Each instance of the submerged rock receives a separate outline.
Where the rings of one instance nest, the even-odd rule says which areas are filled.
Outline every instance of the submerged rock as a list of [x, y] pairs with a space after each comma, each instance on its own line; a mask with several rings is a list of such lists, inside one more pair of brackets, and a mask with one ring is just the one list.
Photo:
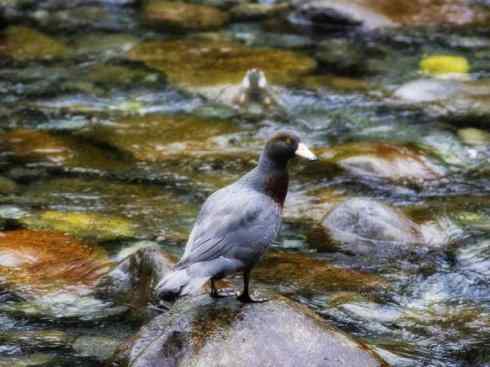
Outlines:
[[174, 266], [176, 259], [162, 252], [159, 246], [155, 244], [149, 244], [139, 249], [119, 262], [115, 268], [97, 280], [96, 291], [97, 295], [119, 304], [128, 305], [134, 310], [140, 312], [150, 303], [155, 301], [153, 291], [158, 283]]
[[481, 121], [485, 124], [490, 115], [490, 83], [487, 79], [471, 81], [436, 79], [423, 79], [409, 82], [401, 86], [394, 92], [394, 96], [404, 102], [418, 104], [431, 115], [437, 117], [441, 117], [454, 122], [466, 124], [469, 122], [477, 122]]
[[53, 363], [55, 358], [54, 354], [46, 353], [34, 353], [19, 357], [14, 357], [10, 356], [6, 357], [0, 357], [0, 366], [27, 367], [31, 367], [38, 366], [42, 367]]
[[188, 30], [192, 31], [203, 30], [207, 30], [221, 27], [227, 23], [229, 18], [226, 13], [212, 6], [184, 3], [186, 2], [173, 1], [151, 0], [144, 6], [144, 17], [147, 23], [153, 26], [175, 30]]
[[144, 367], [175, 366], [254, 366], [346, 366], [355, 367], [383, 366], [387, 365], [371, 352], [345, 335], [333, 328], [305, 307], [287, 300], [283, 297], [271, 295], [271, 301], [261, 304], [242, 304], [234, 299], [214, 300], [207, 296], [184, 299], [175, 304], [171, 311], [154, 319], [147, 325], [124, 347], [124, 351], [117, 356], [116, 361], [122, 366]]
[[274, 4], [256, 3], [243, 2], [243, 3], [238, 2], [238, 4], [231, 9], [230, 12], [233, 20], [243, 21], [252, 20], [260, 20], [266, 18], [281, 16], [283, 12], [284, 13], [290, 9], [290, 4], [287, 2]]
[[114, 34], [98, 33], [91, 33], [76, 39], [74, 47], [76, 54], [85, 56], [88, 55], [100, 55], [105, 58], [118, 57], [122, 57], [126, 56], [128, 51], [135, 46], [140, 41], [135, 37], [133, 35], [121, 33]]
[[92, 357], [96, 359], [101, 362], [108, 361], [112, 356], [117, 349], [120, 344], [120, 340], [112, 337], [104, 336], [78, 336], [71, 346], [78, 356], [85, 357]]
[[0, 280], [10, 288], [23, 295], [44, 294], [77, 284], [83, 288], [93, 285], [97, 278], [110, 268], [110, 262], [105, 253], [102, 249], [90, 246], [62, 233], [47, 231], [15, 230], [0, 233]]
[[347, 144], [325, 149], [319, 153], [321, 159], [327, 162], [334, 163], [350, 173], [359, 176], [387, 179], [393, 181], [403, 183], [420, 184], [427, 181], [437, 180], [445, 175], [446, 169], [442, 166], [437, 164], [437, 160], [428, 158], [430, 157], [421, 150], [413, 147], [374, 142], [360, 142]]
[[281, 293], [296, 296], [314, 295], [319, 296], [324, 295], [329, 292], [365, 292], [382, 289], [387, 286], [383, 279], [374, 275], [341, 268], [329, 264], [325, 261], [315, 259], [309, 256], [302, 254], [274, 251], [276, 252], [269, 252], [253, 271], [253, 279], [265, 284], [276, 289]]
[[480, 129], [472, 128], [462, 128], [464, 129], [459, 129], [457, 133], [459, 138], [461, 139], [464, 144], [475, 146], [486, 146], [490, 145], [490, 133], [486, 131]]
[[44, 165], [55, 166], [62, 166], [70, 168], [79, 168], [83, 170], [93, 169], [114, 171], [120, 169], [127, 169], [127, 164], [112, 158], [115, 156], [114, 152], [104, 150], [99, 147], [82, 142], [78, 140], [73, 136], [52, 134], [44, 131], [40, 131], [25, 129], [16, 129], [0, 135], [0, 145], [9, 156], [14, 156], [16, 160], [24, 162], [38, 162]]
[[[49, 350], [63, 348], [67, 348], [72, 341], [72, 338], [65, 332], [57, 330], [37, 330], [35, 331], [21, 331], [2, 333], [0, 336], [0, 342], [2, 345], [15, 345], [25, 350], [33, 351], [34, 350]], [[0, 366], [2, 365], [0, 361]]]
[[136, 236], [136, 225], [129, 220], [121, 217], [106, 215], [97, 213], [81, 212], [69, 212], [49, 210], [21, 218], [21, 223], [31, 229], [47, 229], [70, 234], [76, 237], [94, 239], [100, 241], [108, 241], [120, 239], [133, 238]]
[[[418, 225], [409, 219], [400, 211], [378, 202], [374, 200], [362, 198], [357, 198], [348, 200], [339, 205], [329, 212], [324, 219], [322, 225], [329, 235], [333, 240], [342, 244], [348, 243], [351, 245], [356, 244], [356, 249], [352, 252], [366, 254], [370, 252], [375, 242], [390, 242], [404, 244], [415, 244], [423, 241], [423, 237]], [[371, 246], [365, 244], [371, 242]]]
[[394, 92], [394, 96], [402, 100], [415, 103], [436, 101], [449, 98], [458, 93], [461, 89], [461, 85], [458, 81], [438, 79], [418, 79], [420, 80], [411, 81], [401, 86]]
[[416, 223], [400, 210], [374, 200], [366, 198], [354, 198], [345, 201], [331, 210], [322, 221], [322, 225], [329, 239], [335, 242], [340, 249], [354, 255], [366, 255], [387, 258], [415, 249], [419, 245], [436, 248], [449, 242], [455, 229], [453, 224], [448, 220], [441, 218], [437, 220], [427, 221], [422, 224]]
[[17, 187], [16, 182], [5, 177], [0, 176], [0, 195], [3, 194], [9, 194], [13, 193], [17, 191]]
[[4, 31], [3, 37], [0, 41], [0, 54], [10, 57], [18, 61], [42, 60], [46, 60], [65, 57], [69, 54], [69, 49], [65, 46], [63, 42], [53, 39], [41, 33], [29, 28], [20, 26], [11, 26]]
[[293, 81], [298, 77], [312, 71], [316, 65], [314, 60], [302, 54], [288, 51], [266, 48], [251, 48], [235, 42], [194, 39], [182, 39], [184, 40], [158, 41], [152, 41], [144, 42], [129, 51], [129, 58], [133, 60], [142, 61], [146, 64], [166, 74], [170, 81], [181, 86], [197, 87], [238, 84], [248, 70], [255, 68], [262, 70], [274, 84], [283, 84]]
[[[49, 225], [68, 230], [73, 234], [102, 240], [107, 239], [143, 237], [162, 236], [167, 240], [175, 242], [186, 241], [190, 224], [194, 221], [198, 208], [197, 203], [159, 185], [149, 185], [145, 183], [125, 183], [107, 179], [57, 178], [32, 183], [23, 194], [26, 201], [35, 202], [40, 206], [64, 211], [78, 225], [66, 223], [70, 220], [53, 221], [56, 215], [51, 214], [51, 218], [40, 218], [46, 212], [35, 213], [33, 218], [28, 219], [28, 224]], [[80, 210], [88, 211], [80, 214]], [[55, 211], [61, 216], [60, 211]]]
[[237, 132], [238, 129], [226, 120], [200, 118], [189, 115], [181, 115], [167, 116], [148, 114], [149, 115], [123, 118], [110, 127], [97, 127], [89, 134], [93, 137], [119, 149], [131, 153], [137, 160], [158, 161], [170, 159], [174, 157], [190, 155], [203, 155], [207, 152], [217, 152], [220, 148], [217, 137]]

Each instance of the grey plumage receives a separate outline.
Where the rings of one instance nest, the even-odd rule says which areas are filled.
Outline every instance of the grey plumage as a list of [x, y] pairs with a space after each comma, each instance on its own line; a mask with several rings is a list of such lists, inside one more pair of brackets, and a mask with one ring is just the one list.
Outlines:
[[204, 203], [188, 240], [184, 254], [172, 273], [166, 276], [157, 286], [157, 292], [160, 298], [169, 299], [197, 292], [208, 280], [216, 280], [238, 271], [246, 274], [246, 289], [248, 298], [248, 274], [276, 237], [280, 228], [282, 207], [287, 191], [288, 182], [287, 161], [294, 155], [299, 139], [295, 138], [288, 143], [294, 142], [292, 153], [278, 151], [287, 154], [286, 158], [274, 155], [266, 148], [261, 157], [258, 166], [234, 183], [215, 192]]

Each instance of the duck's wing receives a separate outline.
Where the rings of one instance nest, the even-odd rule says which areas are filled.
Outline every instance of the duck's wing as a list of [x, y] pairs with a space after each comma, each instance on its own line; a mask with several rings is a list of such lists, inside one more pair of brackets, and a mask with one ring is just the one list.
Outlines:
[[230, 255], [236, 246], [254, 246], [258, 248], [262, 247], [266, 248], [276, 236], [279, 230], [281, 209], [277, 204], [264, 194], [251, 190], [236, 190], [231, 186], [216, 192], [207, 199], [202, 208], [189, 238], [184, 255], [177, 265], [178, 269], [199, 262], [209, 261], [220, 257]]

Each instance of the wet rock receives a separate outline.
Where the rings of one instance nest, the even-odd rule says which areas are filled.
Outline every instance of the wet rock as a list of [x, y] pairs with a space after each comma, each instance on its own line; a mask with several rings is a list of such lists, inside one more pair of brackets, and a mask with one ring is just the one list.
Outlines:
[[490, 134], [486, 131], [480, 129], [472, 128], [464, 128], [458, 130], [457, 134], [461, 139], [464, 144], [475, 146], [486, 146], [490, 145]]
[[238, 84], [249, 69], [256, 68], [262, 70], [273, 84], [283, 84], [293, 81], [298, 77], [312, 71], [315, 67], [315, 61], [306, 56], [288, 51], [265, 48], [250, 48], [234, 42], [193, 39], [186, 39], [175, 41], [147, 41], [129, 51], [129, 59], [143, 61], [148, 65], [166, 74], [171, 82], [188, 87]]
[[137, 38], [129, 34], [116, 34], [92, 33], [85, 36], [83, 36], [77, 39], [74, 48], [75, 52], [79, 55], [100, 55], [106, 58], [126, 56], [128, 51], [136, 45], [139, 41]]
[[58, 162], [66, 160], [70, 158], [72, 154], [68, 148], [64, 145], [62, 140], [45, 133], [30, 130], [18, 129], [2, 135], [4, 142], [11, 147], [15, 155], [21, 158], [30, 158], [39, 155], [41, 156], [46, 153], [50, 153], [48, 159], [54, 162]]
[[147, 367], [170, 366], [213, 366], [232, 365], [237, 367], [274, 365], [289, 366], [322, 366], [326, 364], [330, 366], [381, 366], [385, 365], [378, 357], [340, 332], [332, 328], [323, 320], [304, 307], [278, 296], [273, 296], [272, 301], [262, 304], [250, 304], [244, 305], [233, 299], [212, 300], [208, 295], [178, 302], [168, 314], [157, 317], [141, 329], [137, 335], [128, 345], [125, 353], [121, 353], [117, 359], [121, 366]]
[[490, 12], [484, 6], [469, 3], [463, 0], [447, 0], [435, 2], [428, 2], [424, 0], [409, 1], [377, 0], [362, 0], [354, 2], [343, 0], [314, 0], [312, 1], [296, 1], [297, 9], [289, 19], [293, 24], [313, 26], [323, 31], [362, 27], [368, 30], [391, 27], [406, 26], [475, 26], [488, 24], [490, 17]]
[[9, 194], [13, 193], [17, 191], [17, 187], [16, 182], [5, 177], [0, 176], [0, 194]]
[[485, 123], [490, 115], [490, 89], [488, 80], [467, 81], [438, 79], [423, 79], [410, 82], [400, 87], [394, 92], [394, 96], [405, 102], [418, 104], [431, 115], [435, 117], [441, 117], [456, 123], [481, 122]]
[[412, 221], [400, 211], [371, 199], [363, 198], [357, 198], [348, 200], [339, 205], [327, 214], [322, 223], [325, 230], [333, 240], [341, 244], [348, 244], [355, 247], [351, 251], [356, 254], [369, 254], [376, 246], [376, 242], [386, 242], [404, 244], [415, 244], [423, 242], [423, 236], [418, 225]]
[[385, 288], [387, 285], [382, 278], [366, 273], [359, 272], [338, 267], [329, 264], [325, 261], [315, 259], [307, 255], [287, 252], [270, 251], [254, 270], [252, 278], [258, 282], [266, 284], [275, 289], [282, 294], [288, 294], [294, 296], [319, 296], [324, 295], [329, 292], [369, 292]]
[[328, 188], [318, 188], [304, 193], [292, 192], [288, 193], [286, 200], [286, 204], [284, 208], [283, 217], [289, 221], [302, 222], [306, 220], [310, 220], [316, 223], [320, 222], [327, 212], [335, 206], [346, 199], [345, 192], [336, 189]]
[[4, 333], [0, 334], [0, 343], [9, 345], [10, 344], [16, 345], [20, 347], [24, 350], [32, 351], [37, 350], [41, 350], [65, 348], [69, 347], [70, 343], [72, 342], [72, 338], [63, 331], [55, 330], [41, 330], [37, 331], [20, 331]]
[[357, 79], [348, 77], [344, 77], [328, 74], [330, 75], [319, 75], [307, 77], [302, 80], [303, 86], [309, 89], [320, 91], [323, 89], [331, 89], [339, 93], [366, 93], [372, 90], [374, 88], [366, 81], [361, 79]]
[[[98, 218], [110, 220], [109, 223], [116, 224], [112, 231], [109, 225], [94, 222], [85, 229], [78, 231], [74, 228], [70, 230], [81, 235], [96, 237], [101, 239], [114, 237], [118, 233], [117, 229], [122, 225], [120, 233], [135, 237], [159, 236], [174, 242], [185, 241], [188, 235], [189, 227], [194, 220], [198, 209], [198, 204], [187, 198], [157, 185], [115, 182], [113, 180], [97, 179], [61, 178], [46, 180], [31, 184], [24, 193], [26, 200], [47, 208], [62, 209], [66, 212], [79, 211], [83, 208], [89, 211], [88, 216], [95, 211], [103, 216]], [[111, 217], [119, 220], [113, 223]], [[115, 217], [112, 213], [118, 213]], [[94, 215], [93, 220], [98, 219]]]
[[346, 38], [337, 38], [319, 43], [318, 50], [315, 55], [316, 60], [320, 63], [331, 69], [346, 73], [347, 72], [351, 74], [366, 71], [366, 53], [362, 46]]
[[98, 280], [96, 287], [96, 292], [98, 296], [108, 299], [119, 304], [130, 305], [131, 309], [137, 310], [140, 312], [151, 302], [155, 301], [153, 291], [158, 283], [174, 266], [176, 259], [162, 252], [159, 246], [155, 244], [148, 244], [138, 250], [120, 261], [115, 268]]
[[1, 232], [0, 241], [0, 281], [2, 288], [7, 289], [16, 297], [14, 301], [0, 303], [0, 311], [17, 317], [54, 320], [97, 320], [115, 316], [128, 311], [126, 306], [114, 306], [113, 302], [96, 299], [93, 294], [93, 288], [97, 280], [114, 266], [102, 249], [80, 242], [69, 236], [56, 232], [21, 230]]
[[206, 119], [185, 115], [166, 116], [149, 114], [144, 116], [130, 117], [119, 120], [115, 125], [108, 128], [102, 127], [97, 127], [92, 131], [91, 135], [121, 150], [129, 152], [138, 160], [157, 161], [169, 159], [173, 156], [182, 156], [196, 154], [197, 156], [220, 149], [217, 139], [220, 135], [224, 136], [238, 131], [239, 130], [228, 121], [224, 120]]
[[123, 87], [127, 88], [136, 85], [142, 86], [147, 85], [163, 85], [163, 80], [158, 73], [152, 73], [147, 70], [144, 70], [117, 65], [98, 64], [86, 70], [88, 80], [93, 82], [98, 85], [105, 86], [110, 88]]
[[456, 266], [461, 270], [465, 272], [471, 272], [482, 278], [482, 280], [489, 279], [490, 277], [490, 240], [484, 238], [471, 241], [456, 249], [455, 254]]
[[462, 87], [460, 82], [452, 80], [432, 79], [420, 79], [418, 80], [412, 81], [405, 84], [398, 88], [394, 93], [395, 97], [405, 101], [417, 103], [422, 102], [431, 102], [446, 99], [455, 95], [461, 91]]
[[101, 362], [108, 361], [112, 356], [116, 350], [120, 343], [120, 340], [114, 338], [103, 336], [80, 336], [73, 342], [72, 347], [78, 356], [85, 357], [92, 357]]
[[47, 166], [74, 168], [78, 168], [82, 170], [109, 171], [127, 170], [128, 163], [115, 158], [121, 158], [113, 151], [108, 151], [79, 140], [76, 137], [68, 135], [58, 135], [46, 132], [26, 129], [16, 129], [4, 134], [0, 134], [0, 145], [5, 146], [4, 151], [19, 161], [40, 163]]
[[21, 293], [44, 293], [70, 285], [79, 284], [82, 288], [93, 284], [100, 275], [107, 271], [110, 263], [104, 252], [100, 249], [89, 246], [71, 237], [57, 232], [22, 230], [0, 232], [0, 279], [11, 288], [15, 288]]
[[68, 3], [61, 1], [45, 1], [41, 3], [29, 0], [26, 1], [22, 0], [4, 8], [5, 19], [14, 24], [19, 23], [29, 23], [38, 25], [43, 29], [47, 29], [54, 32], [78, 31], [82, 29], [85, 31], [94, 30], [115, 31], [127, 31], [135, 26], [134, 15], [132, 11], [126, 7], [117, 7], [115, 3], [96, 1], [76, 1]]
[[21, 223], [25, 226], [31, 229], [46, 229], [70, 234], [78, 238], [93, 239], [99, 241], [109, 241], [121, 239], [134, 238], [136, 235], [136, 225], [129, 220], [121, 217], [87, 212], [68, 212], [49, 210], [22, 218]]
[[290, 5], [286, 2], [287, 3], [269, 4], [241, 3], [233, 7], [230, 11], [233, 20], [241, 21], [254, 20], [260, 20], [271, 17], [279, 16], [286, 12], [290, 9]]
[[228, 15], [224, 12], [216, 8], [210, 6], [185, 3], [186, 2], [173, 1], [151, 0], [145, 5], [144, 12], [144, 16], [147, 23], [153, 26], [174, 30], [187, 30], [191, 31], [206, 30], [220, 28], [228, 22]]
[[17, 26], [13, 26], [6, 29], [3, 34], [3, 38], [0, 41], [0, 54], [10, 57], [18, 61], [45, 60], [60, 58], [66, 57], [69, 53], [69, 49], [65, 46], [63, 42], [53, 39], [46, 35], [26, 27]]
[[26, 367], [37, 366], [45, 366], [48, 364], [52, 363], [55, 358], [55, 356], [51, 354], [47, 353], [35, 353], [19, 357], [14, 357], [10, 356], [6, 357], [0, 357], [0, 366]]
[[396, 25], [389, 17], [362, 3], [354, 3], [346, 1], [323, 1], [312, 1], [304, 2], [296, 1], [297, 9], [293, 12], [289, 18], [290, 22], [295, 25], [312, 27], [316, 30], [323, 31], [337, 31], [340, 29], [351, 29], [363, 26], [369, 30], [386, 27], [392, 27]]
[[444, 167], [438, 164], [437, 160], [431, 159], [429, 155], [421, 150], [414, 147], [372, 142], [362, 142], [358, 143], [347, 144], [325, 149], [319, 153], [320, 158], [326, 162], [334, 163], [355, 176], [379, 178], [402, 183], [420, 184], [426, 181], [431, 181], [436, 180], [445, 175], [446, 171]]

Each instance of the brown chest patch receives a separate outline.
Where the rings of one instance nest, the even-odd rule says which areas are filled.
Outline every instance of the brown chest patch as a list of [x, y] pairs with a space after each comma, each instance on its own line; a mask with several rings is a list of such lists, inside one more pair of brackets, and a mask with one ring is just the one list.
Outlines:
[[280, 175], [273, 175], [267, 176], [265, 184], [265, 190], [268, 195], [282, 208], [287, 194], [288, 188], [288, 184], [289, 180], [287, 174]]

